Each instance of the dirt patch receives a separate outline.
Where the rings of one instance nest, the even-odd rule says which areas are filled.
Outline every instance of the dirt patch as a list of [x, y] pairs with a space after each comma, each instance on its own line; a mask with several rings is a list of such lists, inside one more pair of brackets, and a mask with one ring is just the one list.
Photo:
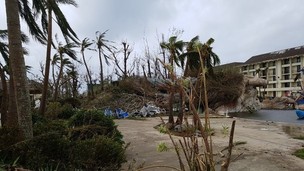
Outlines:
[[[301, 149], [304, 144], [303, 140], [294, 139], [284, 132], [285, 126], [288, 124], [240, 119], [236, 119], [235, 135], [234, 142], [247, 142], [244, 144], [233, 147], [233, 154], [232, 158], [238, 158], [230, 164], [229, 170], [239, 171], [252, 170], [267, 171], [271, 170], [282, 171], [288, 170], [297, 171], [303, 170], [304, 166], [304, 160], [297, 158], [291, 154], [297, 149]], [[123, 133], [125, 142], [130, 142], [130, 146], [127, 150], [127, 156], [128, 162], [123, 165], [123, 170], [128, 170], [128, 166], [132, 165], [132, 163], [137, 166], [141, 165], [148, 166], [154, 165], [163, 166], [167, 166], [179, 168], [179, 164], [168, 135], [159, 133], [156, 129], [152, 128], [161, 123], [160, 118], [148, 118], [145, 120], [130, 120], [126, 119], [122, 120], [115, 120], [119, 130]], [[214, 154], [217, 154], [228, 145], [228, 136], [223, 130], [228, 127], [230, 128], [233, 120], [232, 118], [218, 118], [214, 119], [211, 119], [211, 128], [215, 131], [214, 136], [212, 136], [214, 150]], [[160, 143], [165, 143], [169, 146], [170, 150], [166, 152], [157, 152], [157, 145]], [[175, 169], [161, 167], [157, 168], [148, 169], [149, 171], [153, 170], [158, 171], [162, 170], [166, 171]], [[223, 158], [216, 156], [218, 166], [217, 170], [219, 170], [219, 166]], [[181, 138], [176, 136], [174, 138], [176, 139]]]

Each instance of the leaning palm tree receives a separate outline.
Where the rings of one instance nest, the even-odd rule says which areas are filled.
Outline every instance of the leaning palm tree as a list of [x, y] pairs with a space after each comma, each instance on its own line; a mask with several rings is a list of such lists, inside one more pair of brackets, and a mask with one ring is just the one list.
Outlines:
[[94, 98], [94, 94], [93, 87], [92, 77], [87, 64], [84, 51], [87, 49], [91, 50], [93, 50], [89, 48], [93, 43], [88, 40], [90, 39], [86, 38], [84, 39], [83, 39], [80, 45], [81, 49], [80, 52], [81, 50], [82, 57], [87, 73], [89, 85], [88, 88], [88, 95], [89, 97]]
[[[60, 42], [59, 45], [57, 49], [57, 53], [59, 57], [60, 64], [59, 67], [59, 71], [56, 82], [55, 81], [54, 90], [54, 100], [56, 101], [58, 97], [58, 93], [59, 87], [60, 82], [63, 75], [64, 66], [72, 63], [71, 62], [69, 59], [70, 57], [73, 61], [74, 60], [78, 62], [76, 52], [76, 51], [72, 49], [77, 47], [77, 44], [73, 43], [67, 43], [66, 45], [62, 45]], [[65, 57], [66, 54], [69, 58], [66, 58]]]
[[44, 77], [43, 88], [42, 97], [41, 99], [40, 110], [39, 110], [41, 114], [44, 114], [46, 105], [46, 99], [48, 88], [49, 77], [51, 58], [51, 47], [53, 43], [52, 38], [52, 27], [53, 13], [54, 15], [57, 23], [63, 35], [68, 43], [70, 38], [71, 39], [76, 43], [78, 39], [76, 34], [71, 27], [67, 21], [63, 13], [59, 7], [59, 4], [65, 4], [72, 5], [76, 7], [77, 3], [73, 0], [33, 0], [33, 8], [34, 12], [36, 15], [40, 15], [41, 19], [41, 23], [44, 33], [47, 34], [47, 43], [46, 60]]
[[[177, 36], [173, 36], [171, 37], [170, 37], [168, 42], [164, 42], [160, 43], [161, 48], [166, 50], [169, 51], [170, 54], [169, 59], [170, 68], [169, 69], [169, 78], [172, 80], [170, 81], [174, 81], [174, 60], [176, 64], [179, 65], [178, 56], [181, 55], [182, 51], [183, 51], [184, 43], [182, 40], [177, 40]], [[170, 123], [174, 124], [173, 111], [174, 92], [174, 88], [172, 87], [170, 87], [170, 92], [168, 108], [169, 108], [169, 123]]]
[[103, 56], [107, 65], [109, 65], [109, 61], [110, 57], [106, 52], [107, 51], [111, 53], [112, 53], [112, 49], [116, 49], [115, 48], [111, 43], [115, 43], [106, 39], [105, 38], [105, 34], [106, 34], [108, 30], [106, 30], [106, 31], [102, 33], [98, 31], [96, 33], [96, 40], [94, 41], [97, 46], [99, 58], [100, 68], [100, 78], [101, 90], [105, 89], [104, 88], [104, 84], [103, 77], [104, 79], [103, 68], [103, 61], [102, 56]]
[[32, 119], [31, 115], [29, 89], [27, 79], [25, 63], [23, 52], [21, 37], [20, 22], [18, 12], [18, 0], [5, 0], [6, 9], [7, 25], [8, 30], [9, 50], [9, 65], [11, 69], [11, 73], [13, 77], [13, 85], [14, 91], [15, 103], [13, 104], [16, 108], [16, 113], [11, 113], [13, 114], [9, 116], [13, 118], [11, 121], [10, 126], [17, 126], [19, 129], [19, 136], [20, 140], [29, 139], [33, 137], [32, 123]]
[[[0, 73], [2, 89], [2, 93], [1, 112], [1, 121], [2, 125], [6, 125], [6, 119], [7, 113], [16, 113], [15, 109], [17, 109], [12, 105], [11, 104], [9, 109], [8, 106], [9, 102], [12, 104], [16, 103], [12, 101], [16, 100], [13, 98], [15, 97], [9, 98], [9, 95], [13, 95], [14, 94], [13, 90], [15, 89], [11, 88], [9, 90], [13, 93], [8, 93], [6, 74], [8, 74], [9, 76], [10, 71], [8, 70], [12, 69], [9, 66], [9, 52], [8, 43], [6, 42], [8, 38], [8, 31], [6, 30], [0, 30], [0, 56], [2, 56], [4, 63], [0, 63]], [[21, 41], [26, 44], [29, 40], [27, 36], [21, 32]], [[10, 82], [12, 86], [13, 84], [13, 77], [14, 76], [10, 75]], [[23, 54], [27, 55], [27, 50], [23, 49]]]

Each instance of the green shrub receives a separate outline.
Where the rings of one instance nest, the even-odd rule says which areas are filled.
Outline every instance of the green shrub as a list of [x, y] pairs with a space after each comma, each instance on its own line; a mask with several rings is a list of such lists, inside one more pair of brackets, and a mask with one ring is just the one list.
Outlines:
[[107, 135], [107, 129], [106, 127], [102, 127], [97, 125], [87, 125], [80, 127], [76, 127], [72, 129], [71, 129], [69, 137], [70, 137], [70, 140], [74, 141], [78, 140], [82, 140], [91, 139], [97, 136], [102, 135]]
[[[19, 157], [18, 164], [25, 168], [29, 168], [35, 170], [39, 168], [52, 167], [57, 167], [59, 163], [68, 163], [69, 159], [69, 140], [64, 136], [60, 134], [55, 132], [50, 133], [41, 135], [42, 136], [37, 136], [30, 140], [20, 142], [4, 150], [0, 151], [0, 157], [5, 159], [5, 163], [10, 163]], [[65, 167], [64, 165], [60, 165], [61, 168]]]
[[67, 125], [66, 121], [62, 120], [53, 120], [49, 121], [40, 122], [33, 124], [33, 132], [34, 136], [36, 136], [44, 134], [51, 132], [57, 132], [62, 134], [66, 134], [67, 130]]
[[1, 127], [0, 130], [0, 151], [7, 148], [8, 147], [18, 142], [19, 142], [18, 135], [18, 128], [12, 127]]
[[304, 159], [304, 148], [302, 149], [300, 149], [295, 152], [294, 155], [302, 159]]
[[72, 154], [71, 158], [71, 162], [74, 167], [78, 169], [91, 170], [119, 170], [120, 167], [123, 162], [125, 162], [125, 150], [122, 146], [122, 145], [109, 138], [100, 136], [93, 139], [89, 139], [81, 141], [76, 141], [74, 146], [73, 146], [71, 154]]
[[106, 117], [102, 111], [101, 110], [97, 110], [93, 109], [95, 110], [82, 110], [77, 112], [74, 116], [70, 118], [69, 126], [71, 127], [75, 127], [80, 126], [94, 124], [101, 126], [108, 127], [109, 129], [113, 129], [115, 126], [114, 121], [110, 118]]
[[72, 105], [67, 103], [67, 104], [62, 105], [61, 107], [61, 111], [58, 115], [58, 119], [68, 119], [76, 113], [76, 111], [73, 107]]
[[79, 108], [81, 105], [81, 103], [79, 99], [71, 97], [72, 98], [67, 98], [65, 99], [60, 101], [62, 105], [68, 104], [72, 106], [74, 108]]
[[41, 122], [45, 122], [48, 120], [46, 118], [36, 113], [33, 113], [32, 116], [32, 123], [35, 124]]
[[45, 113], [45, 117], [48, 119], [57, 119], [59, 114], [62, 112], [61, 104], [58, 102], [50, 102], [47, 106], [46, 112]]
[[69, 127], [72, 127], [71, 136], [72, 140], [81, 139], [85, 139], [89, 137], [94, 137], [94, 135], [103, 135], [113, 139], [118, 142], [122, 144], [123, 144], [122, 135], [117, 129], [117, 127], [114, 122], [113, 119], [105, 116], [102, 111], [98, 110], [89, 110], [85, 111], [81, 110], [83, 111], [78, 111], [75, 115], [70, 118], [69, 123]]

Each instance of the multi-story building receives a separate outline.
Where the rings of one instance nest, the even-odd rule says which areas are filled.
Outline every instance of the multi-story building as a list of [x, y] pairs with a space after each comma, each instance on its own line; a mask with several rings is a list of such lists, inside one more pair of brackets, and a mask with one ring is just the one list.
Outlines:
[[297, 91], [301, 90], [301, 79], [295, 80], [296, 76], [300, 73], [300, 71], [304, 65], [304, 46], [298, 46], [300, 47], [291, 48], [272, 52], [254, 56], [249, 59], [244, 63], [239, 65], [241, 72], [245, 75], [257, 76], [266, 79], [268, 83], [267, 87], [261, 88], [257, 90], [262, 91], [264, 97], [274, 97], [289, 96], [294, 95]]

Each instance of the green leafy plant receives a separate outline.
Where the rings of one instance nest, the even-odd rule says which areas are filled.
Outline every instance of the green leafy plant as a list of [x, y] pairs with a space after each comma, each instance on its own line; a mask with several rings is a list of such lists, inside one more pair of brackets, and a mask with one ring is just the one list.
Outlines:
[[300, 149], [294, 152], [293, 155], [294, 155], [302, 159], [304, 159], [304, 148], [302, 149]]
[[159, 132], [164, 134], [168, 133], [168, 129], [165, 125], [161, 124], [158, 128]]
[[221, 129], [222, 135], [223, 133], [226, 137], [229, 133], [229, 126], [222, 125], [222, 131]]
[[157, 151], [160, 152], [164, 152], [169, 151], [169, 149], [167, 145], [163, 142], [160, 142], [157, 147]]

